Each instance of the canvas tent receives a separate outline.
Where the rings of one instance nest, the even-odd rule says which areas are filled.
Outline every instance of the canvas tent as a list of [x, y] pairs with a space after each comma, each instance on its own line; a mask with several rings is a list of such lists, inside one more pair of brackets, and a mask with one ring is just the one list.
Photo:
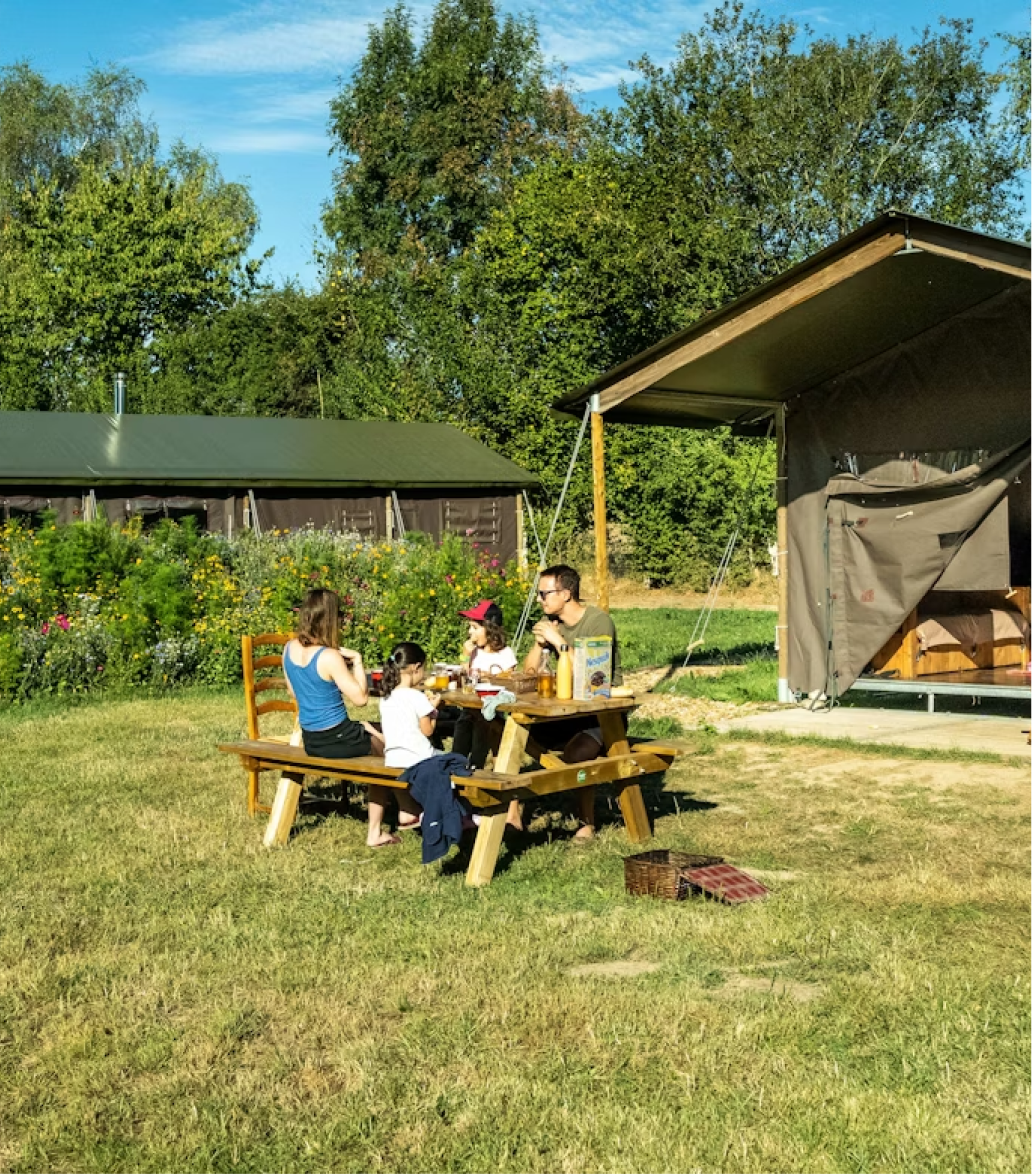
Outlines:
[[[997, 592], [1002, 600], [1029, 597], [1029, 247], [903, 214], [887, 213], [809, 260], [558, 401], [565, 411], [590, 403], [597, 434], [604, 418], [617, 422], [707, 427], [726, 423], [743, 434], [763, 434], [773, 417], [778, 443], [778, 544], [781, 570], [779, 697], [822, 692], [833, 697], [851, 686], [928, 594]], [[596, 464], [596, 495], [602, 473]]]
[[203, 529], [230, 534], [246, 525], [266, 530], [329, 526], [377, 539], [416, 529], [437, 537], [448, 532], [464, 534], [506, 560], [522, 550], [521, 491], [536, 484], [535, 477], [455, 428], [442, 424], [369, 421], [42, 412], [0, 412], [0, 519], [53, 509], [64, 522], [102, 512], [113, 522], [140, 515], [146, 523], [158, 517], [195, 515]]

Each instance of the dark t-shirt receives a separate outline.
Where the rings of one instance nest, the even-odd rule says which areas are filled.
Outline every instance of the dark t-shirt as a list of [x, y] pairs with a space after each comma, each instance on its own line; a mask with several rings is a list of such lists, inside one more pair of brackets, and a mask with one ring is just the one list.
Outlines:
[[565, 641], [572, 647], [575, 639], [588, 637], [609, 636], [613, 642], [613, 655], [611, 679], [613, 684], [618, 685], [623, 683], [616, 630], [610, 615], [594, 605], [586, 605], [584, 613], [579, 622], [571, 626], [560, 622], [557, 626]]

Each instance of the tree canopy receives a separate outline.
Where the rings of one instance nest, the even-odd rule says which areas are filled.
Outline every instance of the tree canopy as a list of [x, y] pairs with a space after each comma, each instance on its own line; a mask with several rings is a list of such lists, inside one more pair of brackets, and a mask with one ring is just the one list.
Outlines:
[[0, 71], [0, 408], [107, 408], [113, 372], [124, 369], [144, 386], [160, 371], [163, 346], [178, 334], [230, 306], [252, 284], [258, 266], [246, 259], [258, 216], [246, 188], [223, 181], [212, 157], [177, 144], [162, 158], [156, 133], [138, 114], [141, 81], [121, 70], [93, 70], [80, 87], [51, 85], [23, 63]]

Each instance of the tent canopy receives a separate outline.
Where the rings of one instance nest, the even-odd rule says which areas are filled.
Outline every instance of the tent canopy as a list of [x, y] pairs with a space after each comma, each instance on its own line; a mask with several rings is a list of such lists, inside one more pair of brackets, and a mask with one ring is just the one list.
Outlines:
[[561, 397], [555, 407], [573, 412], [597, 394], [599, 409], [612, 422], [708, 427], [727, 423], [745, 431], [770, 415], [776, 406], [803, 394], [1016, 285], [1028, 283], [1030, 247], [902, 213], [888, 212], [754, 291], [616, 367], [588, 385]]
[[481, 488], [520, 490], [537, 484], [537, 478], [450, 425], [430, 423], [196, 416], [120, 415], [50, 412], [0, 412], [0, 485], [135, 485], [246, 486], [254, 488], [341, 488], [350, 486], [390, 489]]

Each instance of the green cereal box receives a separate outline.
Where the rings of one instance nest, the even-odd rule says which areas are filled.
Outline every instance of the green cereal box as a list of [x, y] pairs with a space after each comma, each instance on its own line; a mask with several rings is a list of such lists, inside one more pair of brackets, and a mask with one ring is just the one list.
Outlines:
[[574, 640], [572, 652], [573, 658], [573, 698], [579, 700], [591, 700], [598, 697], [609, 697], [611, 693], [612, 663], [612, 637], [581, 637]]

